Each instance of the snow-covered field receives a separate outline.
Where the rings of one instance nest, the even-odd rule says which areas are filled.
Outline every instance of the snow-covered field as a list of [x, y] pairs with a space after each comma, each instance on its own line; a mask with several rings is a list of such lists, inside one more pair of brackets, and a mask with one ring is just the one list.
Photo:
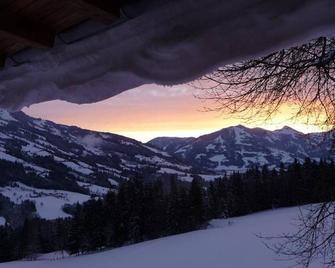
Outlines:
[[[92, 268], [134, 268], [202, 268], [206, 267], [215, 268], [281, 268], [290, 267], [293, 263], [289, 261], [278, 260], [278, 256], [264, 246], [261, 239], [257, 238], [255, 234], [270, 235], [276, 235], [294, 230], [294, 224], [298, 214], [298, 208], [287, 208], [273, 211], [269, 211], [232, 219], [228, 220], [215, 220], [211, 222], [211, 226], [206, 230], [197, 231], [155, 240], [124, 247], [99, 253], [75, 257], [69, 257], [61, 260], [25, 261], [20, 261], [0, 264], [0, 268]], [[322, 267], [321, 265], [314, 264], [313, 268]]]
[[[21, 204], [24, 200], [29, 200], [34, 202], [36, 207], [36, 211], [41, 218], [50, 219], [62, 218], [71, 216], [63, 212], [62, 208], [65, 204], [69, 204], [82, 203], [88, 201], [91, 196], [78, 193], [66, 191], [56, 190], [50, 190], [34, 188], [30, 187], [19, 182], [16, 182], [13, 186], [0, 187], [0, 194], [1, 194], [7, 197], [16, 204]], [[0, 226], [2, 221], [0, 216]]]

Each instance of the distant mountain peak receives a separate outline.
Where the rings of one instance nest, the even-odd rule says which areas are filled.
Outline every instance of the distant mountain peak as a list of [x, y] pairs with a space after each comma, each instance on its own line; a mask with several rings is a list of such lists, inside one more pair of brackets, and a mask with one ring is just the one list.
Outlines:
[[249, 129], [249, 128], [241, 124], [239, 124], [231, 127], [235, 128], [244, 129]]
[[291, 135], [302, 134], [304, 134], [300, 132], [291, 127], [287, 126], [285, 126], [280, 129], [273, 131], [273, 132], [277, 133]]
[[235, 129], [240, 130], [248, 130], [249, 128], [241, 124], [236, 125], [223, 128], [218, 132], [222, 131], [233, 130]]

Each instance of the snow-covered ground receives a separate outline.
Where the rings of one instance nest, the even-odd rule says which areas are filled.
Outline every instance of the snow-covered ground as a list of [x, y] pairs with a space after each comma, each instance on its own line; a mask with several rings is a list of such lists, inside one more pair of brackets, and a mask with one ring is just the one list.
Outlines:
[[[52, 261], [45, 260], [39, 261], [20, 261], [0, 264], [0, 268], [92, 268], [134, 268], [202, 268], [206, 267], [215, 268], [220, 268], [224, 267], [231, 268], [281, 268], [290, 267], [293, 263], [289, 261], [278, 261], [278, 256], [264, 246], [261, 240], [255, 234], [270, 235], [276, 235], [294, 230], [294, 224], [298, 214], [298, 208], [287, 208], [273, 211], [269, 211], [232, 219], [228, 220], [215, 220], [211, 222], [211, 226], [207, 229], [141, 243], [95, 254], [76, 257], [71, 257], [60, 260]], [[313, 268], [322, 267], [322, 266], [314, 263]]]
[[[104, 187], [89, 183], [81, 182], [77, 181], [77, 184], [83, 187], [84, 188], [89, 190], [90, 194], [94, 194], [100, 196], [106, 195], [111, 189], [109, 188]], [[111, 183], [113, 186], [112, 182]]]
[[[11, 186], [0, 187], [0, 194], [1, 194], [7, 197], [13, 202], [20, 205], [23, 201], [27, 200], [34, 201], [38, 215], [42, 218], [49, 219], [53, 219], [67, 217], [71, 216], [67, 214], [61, 209], [65, 204], [69, 204], [82, 203], [89, 200], [91, 196], [78, 193], [66, 191], [56, 190], [50, 190], [34, 188], [30, 187], [19, 182], [17, 182]], [[0, 219], [0, 226], [1, 224], [1, 217]]]
[[0, 216], [0, 226], [7, 224], [6, 223], [6, 219], [5, 218]]

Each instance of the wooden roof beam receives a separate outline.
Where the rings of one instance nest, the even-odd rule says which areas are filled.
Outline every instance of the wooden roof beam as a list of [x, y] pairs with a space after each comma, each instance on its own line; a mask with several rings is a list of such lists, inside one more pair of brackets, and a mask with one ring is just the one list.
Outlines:
[[43, 48], [47, 48], [52, 46], [54, 42], [55, 35], [52, 30], [46, 27], [42, 24], [20, 15], [16, 13], [3, 10], [0, 14], [0, 36], [10, 40], [24, 44], [27, 47]]
[[104, 23], [109, 23], [113, 22], [120, 17], [120, 5], [119, 0], [70, 0], [69, 3], [76, 6], [76, 8], [80, 9], [91, 18], [100, 21]]

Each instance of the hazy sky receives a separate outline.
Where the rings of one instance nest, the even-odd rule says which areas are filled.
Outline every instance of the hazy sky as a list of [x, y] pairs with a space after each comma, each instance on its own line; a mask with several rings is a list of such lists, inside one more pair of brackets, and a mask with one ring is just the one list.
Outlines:
[[192, 136], [197, 136], [218, 130], [224, 127], [241, 124], [251, 127], [257, 126], [273, 130], [288, 125], [303, 132], [319, 131], [319, 129], [310, 126], [308, 127], [301, 121], [287, 120], [290, 116], [287, 107], [270, 122], [265, 122], [261, 120], [250, 122], [246, 122], [235, 116], [221, 114], [217, 112], [205, 112], [203, 107], [210, 107], [211, 103], [204, 103], [193, 96], [199, 95], [199, 91], [188, 85], [183, 85], [171, 87], [165, 87], [154, 85], [146, 85], [135, 89], [129, 90], [109, 99], [95, 104], [81, 105], [72, 104], [60, 101], [55, 101], [34, 105], [29, 108], [25, 108], [23, 111], [28, 114], [35, 117], [41, 118], [68, 125], [75, 125], [83, 128], [101, 131], [116, 133], [143, 141], [147, 141], [158, 136], [177, 136], [181, 137]]

